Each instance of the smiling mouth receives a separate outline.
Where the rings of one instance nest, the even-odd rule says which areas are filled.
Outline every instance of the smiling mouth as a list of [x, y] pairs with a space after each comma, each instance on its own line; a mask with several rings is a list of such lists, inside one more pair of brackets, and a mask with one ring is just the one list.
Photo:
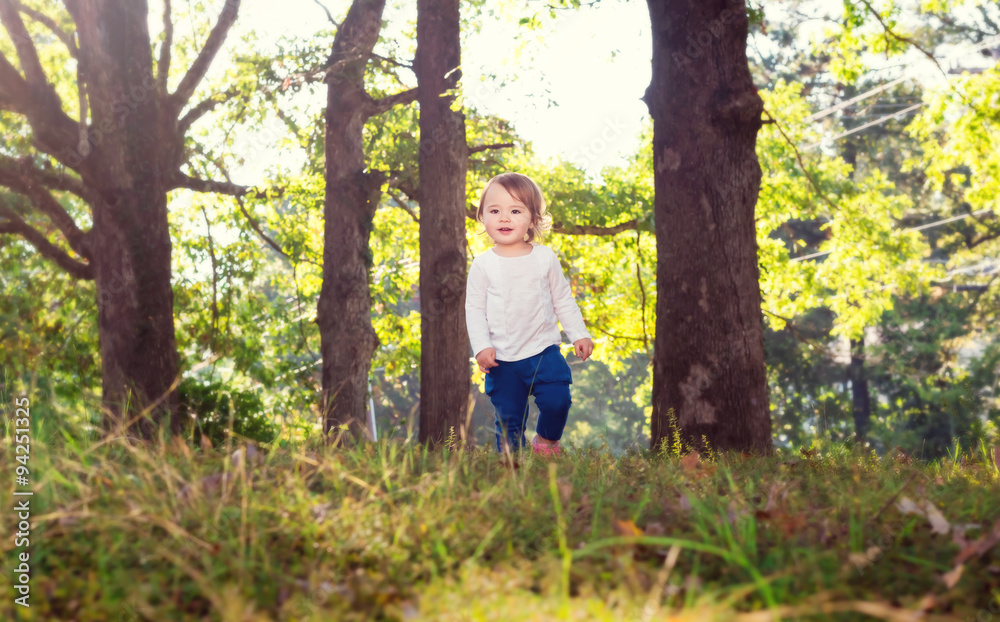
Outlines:
[[499, 229], [499, 231], [502, 233], [508, 233], [513, 231], [513, 229], [508, 227], [504, 227]]

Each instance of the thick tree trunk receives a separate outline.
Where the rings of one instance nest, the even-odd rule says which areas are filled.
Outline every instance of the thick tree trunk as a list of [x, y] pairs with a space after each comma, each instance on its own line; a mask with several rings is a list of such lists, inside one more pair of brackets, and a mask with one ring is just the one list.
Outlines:
[[[108, 3], [99, 10], [80, 10], [76, 16], [83, 68], [89, 90], [92, 124], [86, 147], [77, 150], [84, 182], [97, 190], [92, 206], [91, 257], [97, 289], [98, 326], [103, 376], [103, 401], [109, 414], [105, 427], [117, 425], [119, 417], [131, 420], [146, 408], [151, 418], [137, 422], [142, 436], [152, 437], [163, 418], [169, 420], [173, 432], [179, 431], [180, 422], [176, 416], [177, 396], [173, 386], [179, 375], [179, 361], [174, 334], [171, 251], [167, 214], [168, 173], [180, 166], [180, 141], [176, 134], [175, 119], [156, 96], [145, 3]], [[103, 36], [107, 31], [116, 33], [114, 37]]]
[[[173, 385], [180, 372], [174, 332], [171, 280], [171, 243], [167, 229], [166, 192], [147, 192], [134, 188], [119, 188], [116, 193], [121, 197], [116, 206], [102, 205], [95, 208], [93, 261], [97, 289], [98, 325], [103, 377], [103, 401], [108, 410], [107, 428], [118, 426], [120, 416], [132, 419], [144, 409], [151, 408], [150, 418], [142, 418], [137, 424], [142, 437], [151, 438], [164, 419], [169, 420], [172, 432], [179, 432], [181, 423], [176, 416], [177, 396]], [[138, 175], [137, 181], [148, 182], [153, 189], [158, 185], [154, 175]]]
[[762, 103], [750, 75], [746, 53], [748, 21], [744, 0], [648, 0], [653, 34], [652, 80], [645, 97], [654, 123], [655, 211], [658, 257], [651, 444], [654, 449], [671, 436], [676, 423], [684, 439], [697, 448], [704, 440], [714, 450], [772, 451], [771, 428], [766, 381], [754, 217], [761, 173], [755, 153], [756, 136], [761, 124]]
[[[238, 194], [245, 189], [183, 175], [185, 132], [193, 122], [217, 105], [209, 100], [192, 107], [180, 118], [236, 19], [241, 0], [227, 0], [208, 38], [173, 93], [166, 92], [171, 43], [170, 2], [164, 3], [165, 37], [154, 73], [146, 0], [88, 0], [63, 3], [72, 19], [47, 14], [53, 24], [74, 23], [77, 31], [59, 39], [78, 60], [76, 119], [65, 112], [14, 0], [0, 0], [0, 21], [12, 38], [20, 66], [18, 70], [0, 51], [0, 110], [24, 116], [31, 128], [33, 153], [17, 160], [0, 154], [0, 184], [27, 198], [37, 216], [45, 216], [60, 232], [71, 250], [85, 262], [50, 242], [0, 199], [0, 233], [18, 233], [45, 255], [77, 278], [96, 280], [105, 426], [111, 429], [123, 420], [134, 424], [137, 414], [146, 415], [137, 425], [142, 436], [152, 437], [163, 420], [179, 431], [175, 383], [179, 378], [179, 362], [174, 333], [171, 279], [171, 246], [167, 215], [167, 192], [178, 187]], [[92, 209], [92, 228], [83, 232], [64, 208], [57, 193], [71, 193]], [[38, 153], [62, 165], [43, 169], [35, 166]]]
[[324, 247], [323, 278], [317, 315], [321, 338], [322, 368], [321, 408], [325, 432], [332, 435], [344, 424], [353, 438], [364, 437], [368, 432], [366, 421], [367, 382], [372, 356], [379, 342], [371, 322], [369, 275], [371, 263], [369, 239], [384, 177], [380, 174], [367, 172], [363, 149], [363, 130], [365, 122], [372, 113], [372, 101], [365, 89], [364, 79], [366, 65], [379, 34], [385, 0], [358, 0], [353, 3], [335, 38], [329, 65], [337, 68], [327, 76], [328, 90], [325, 142], [326, 189], [324, 208]]
[[421, 372], [419, 441], [439, 443], [451, 433], [464, 439], [470, 380], [469, 347], [464, 311], [467, 256], [465, 231], [467, 147], [463, 113], [450, 109], [456, 97], [444, 93], [456, 87], [460, 78], [460, 17], [458, 0], [418, 0], [416, 71], [420, 93], [420, 147], [419, 152], [420, 256]]

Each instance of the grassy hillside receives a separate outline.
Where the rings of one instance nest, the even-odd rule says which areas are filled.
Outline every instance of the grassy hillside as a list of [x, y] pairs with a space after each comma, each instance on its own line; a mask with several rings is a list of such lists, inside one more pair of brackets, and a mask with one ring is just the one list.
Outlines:
[[[884, 458], [836, 447], [771, 457], [624, 454], [617, 458], [602, 450], [570, 451], [558, 460], [521, 455], [515, 463], [482, 449], [429, 451], [421, 446], [394, 442], [336, 450], [312, 442], [258, 450], [233, 442], [222, 448], [194, 447], [179, 439], [143, 446], [121, 440], [84, 442], [69, 435], [36, 431], [31, 454], [31, 608], [21, 608], [7, 595], [0, 605], [0, 617], [9, 620], [324, 620], [417, 619], [440, 620], [689, 620], [852, 619], [925, 619], [1000, 620], [1000, 482], [991, 450], [927, 465], [900, 454]], [[1, 541], [8, 580], [19, 550], [9, 536]], [[0, 482], [8, 494], [17, 488], [11, 468], [2, 470]], [[5, 533], [15, 532], [16, 514], [4, 512]], [[15, 460], [9, 443], [3, 446], [5, 465]]]

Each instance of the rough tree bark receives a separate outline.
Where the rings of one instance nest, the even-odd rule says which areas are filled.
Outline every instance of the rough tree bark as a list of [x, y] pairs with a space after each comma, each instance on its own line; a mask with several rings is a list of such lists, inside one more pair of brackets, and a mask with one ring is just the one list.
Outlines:
[[652, 81], [644, 97], [654, 122], [655, 218], [658, 256], [651, 445], [654, 449], [671, 437], [676, 425], [685, 441], [698, 448], [706, 441], [714, 450], [739, 450], [765, 453], [771, 451], [771, 426], [766, 382], [754, 212], [762, 174], [754, 151], [763, 105], [750, 76], [746, 51], [748, 20], [744, 0], [648, 0], [653, 34]]
[[458, 0], [417, 0], [417, 48], [414, 67], [418, 79], [420, 113], [419, 184], [420, 224], [421, 386], [420, 395], [419, 438], [421, 442], [440, 443], [453, 431], [455, 435], [464, 438], [470, 386], [469, 346], [464, 309], [467, 264], [465, 228], [466, 180], [467, 162], [470, 151], [466, 142], [464, 116], [461, 111], [451, 110], [456, 97], [446, 92], [457, 87], [460, 77], [460, 17]]
[[[184, 134], [191, 123], [214, 107], [214, 103], [187, 106], [237, 16], [240, 0], [227, 0], [207, 42], [173, 93], [167, 91], [166, 78], [170, 60], [170, 35], [162, 47], [155, 71], [148, 28], [148, 7], [144, 0], [65, 0], [65, 5], [76, 27], [76, 44], [72, 33], [54, 32], [78, 62], [78, 106], [76, 120], [67, 114], [42, 65], [20, 13], [39, 19], [15, 0], [0, 0], [0, 19], [16, 47], [19, 69], [0, 54], [0, 108], [23, 116], [31, 129], [34, 150], [20, 159], [0, 156], [0, 183], [26, 201], [0, 201], [0, 233], [18, 234], [34, 245], [39, 252], [78, 278], [96, 280], [103, 397], [109, 427], [146, 410], [150, 416], [137, 422], [139, 434], [149, 438], [165, 419], [177, 431], [175, 380], [180, 372], [174, 332], [171, 281], [171, 246], [167, 217], [167, 191], [181, 187], [203, 190], [212, 183], [182, 174]], [[90, 207], [92, 228], [82, 231], [61, 203], [70, 193]], [[42, 215], [60, 233], [69, 249], [49, 242], [35, 224]], [[169, 1], [163, 17], [166, 31], [171, 33]]]
[[364, 80], [367, 65], [380, 32], [385, 0], [355, 0], [337, 31], [327, 65], [328, 98], [325, 113], [325, 176], [323, 280], [318, 305], [317, 321], [321, 335], [322, 372], [321, 408], [325, 433], [332, 435], [343, 425], [353, 438], [363, 438], [368, 432], [365, 415], [368, 376], [372, 357], [378, 342], [371, 320], [369, 273], [372, 258], [369, 245], [374, 215], [386, 177], [384, 173], [366, 170], [363, 146], [363, 127], [368, 119], [398, 104], [416, 99], [416, 89], [376, 100], [367, 93]]

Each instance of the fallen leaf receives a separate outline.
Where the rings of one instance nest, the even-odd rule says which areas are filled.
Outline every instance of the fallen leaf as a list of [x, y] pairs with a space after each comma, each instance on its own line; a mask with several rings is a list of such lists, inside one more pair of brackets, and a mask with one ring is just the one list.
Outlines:
[[994, 525], [992, 530], [966, 546], [956, 557], [955, 561], [956, 565], [962, 564], [973, 556], [980, 557], [1000, 542], [1000, 519]]
[[968, 524], [957, 524], [952, 526], [952, 541], [961, 548], [967, 546], [968, 542], [965, 537], [965, 532], [969, 530], [979, 529], [981, 525], [974, 523]]
[[950, 524], [936, 507], [930, 501], [925, 501], [925, 514], [932, 526], [932, 532], [942, 535], [947, 535], [951, 528]]
[[659, 522], [651, 522], [646, 525], [645, 530], [645, 534], [651, 536], [663, 536], [666, 534], [666, 530], [663, 524]]
[[616, 519], [614, 522], [614, 527], [616, 532], [623, 536], [632, 537], [643, 536], [644, 534], [642, 529], [635, 525], [634, 521], [630, 520], [620, 520]]
[[916, 503], [915, 503], [907, 497], [903, 496], [897, 501], [896, 506], [899, 511], [904, 514], [909, 514], [913, 513], [922, 515], [922, 513]]
[[848, 555], [848, 561], [858, 570], [865, 568], [872, 563], [867, 553], [859, 552], [855, 552]]
[[681, 459], [680, 462], [682, 469], [687, 472], [695, 471], [699, 462], [699, 453], [692, 451]]
[[927, 594], [918, 602], [917, 606], [917, 610], [922, 612], [926, 612], [934, 608], [939, 604], [935, 595], [933, 594]]
[[190, 459], [192, 454], [189, 446], [186, 440], [180, 436], [174, 436], [171, 442], [174, 452], [182, 456], [186, 459]]
[[962, 575], [964, 570], [964, 564], [959, 564], [951, 571], [941, 576], [945, 584], [949, 589], [953, 589]]
[[812, 449], [807, 449], [803, 447], [800, 449], [800, 453], [807, 458], [811, 458], [815, 456], [818, 452], [818, 450]]
[[202, 435], [200, 441], [200, 446], [203, 451], [210, 451], [213, 447], [211, 440], [205, 435]]
[[931, 525], [933, 534], [947, 535], [950, 531], [951, 525], [936, 507], [931, 502], [926, 500], [919, 504], [911, 500], [907, 497], [903, 496], [897, 501], [896, 506], [899, 511], [904, 514], [915, 514], [927, 518]]

